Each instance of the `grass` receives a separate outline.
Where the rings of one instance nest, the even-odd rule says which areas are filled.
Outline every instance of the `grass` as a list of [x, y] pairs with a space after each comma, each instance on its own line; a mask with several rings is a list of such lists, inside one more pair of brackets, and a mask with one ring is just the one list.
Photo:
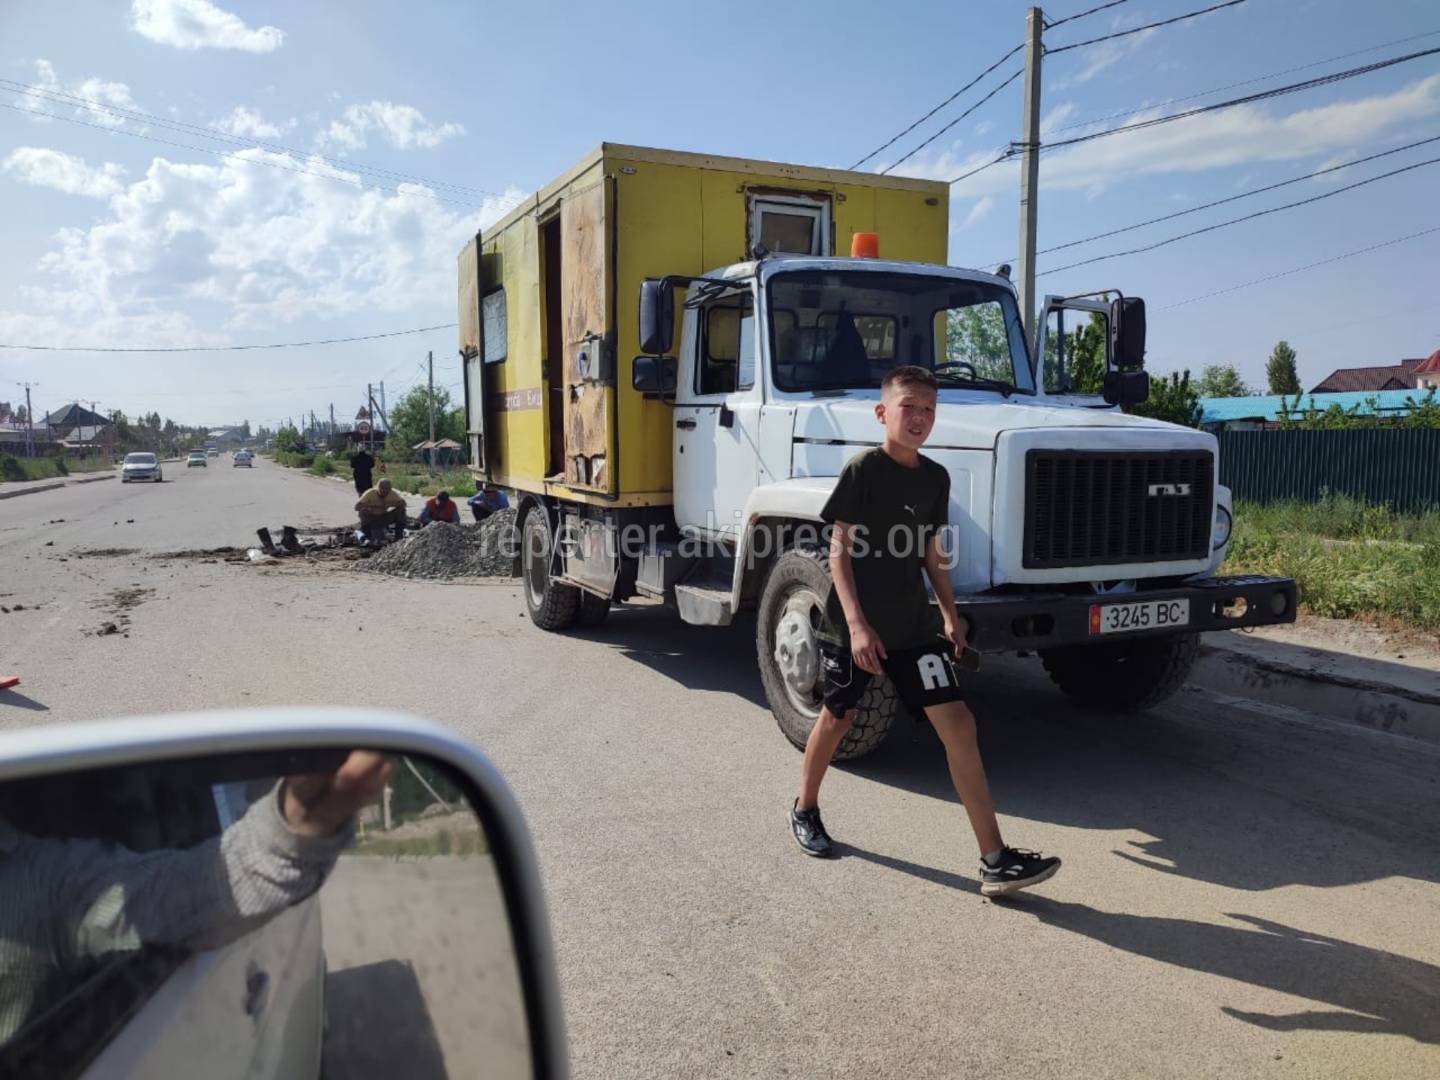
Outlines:
[[1440, 510], [1418, 515], [1403, 515], [1350, 498], [1330, 496], [1314, 502], [1290, 502], [1267, 505], [1240, 504], [1235, 507], [1236, 526], [1224, 572], [1230, 574], [1255, 573], [1292, 577], [1298, 582], [1303, 610], [1324, 617], [1399, 621], [1418, 630], [1440, 631]]
[[[385, 461], [385, 472], [375, 471], [374, 480], [389, 478], [396, 489], [402, 493], [428, 497], [443, 489], [458, 497], [467, 497], [475, 490], [473, 477], [466, 467], [450, 468], [430, 474], [423, 463], [403, 461]], [[349, 482], [353, 476], [347, 456], [330, 457], [322, 454], [276, 451], [273, 456], [278, 464], [289, 467], [305, 469], [317, 476], [337, 476]]]

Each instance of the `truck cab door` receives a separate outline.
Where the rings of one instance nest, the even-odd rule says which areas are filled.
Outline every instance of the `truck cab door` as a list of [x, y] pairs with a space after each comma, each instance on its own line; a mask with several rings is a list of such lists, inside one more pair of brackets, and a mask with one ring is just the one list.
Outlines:
[[744, 506], [756, 483], [759, 469], [758, 437], [762, 391], [758, 374], [759, 340], [753, 293], [747, 283], [737, 290], [704, 299], [687, 312], [682, 333], [674, 410], [674, 442], [675, 514], [678, 526], [687, 534], [734, 542], [742, 534]]
[[1047, 295], [1038, 325], [1035, 355], [1038, 359], [1036, 384], [1046, 396], [1068, 395], [1098, 397], [1102, 394], [1104, 376], [1109, 366], [1109, 351], [1111, 346], [1110, 305], [1095, 297], [1071, 298]]

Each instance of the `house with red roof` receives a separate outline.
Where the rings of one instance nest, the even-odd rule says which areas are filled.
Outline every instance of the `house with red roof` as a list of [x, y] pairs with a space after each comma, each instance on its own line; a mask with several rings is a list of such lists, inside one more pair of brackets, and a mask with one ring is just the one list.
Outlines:
[[1401, 360], [1398, 364], [1369, 367], [1344, 368], [1336, 370], [1311, 388], [1310, 394], [1417, 389], [1440, 387], [1440, 349], [1426, 358]]
[[1436, 350], [1417, 367], [1414, 373], [1416, 380], [1415, 385], [1417, 389], [1440, 389], [1440, 350]]

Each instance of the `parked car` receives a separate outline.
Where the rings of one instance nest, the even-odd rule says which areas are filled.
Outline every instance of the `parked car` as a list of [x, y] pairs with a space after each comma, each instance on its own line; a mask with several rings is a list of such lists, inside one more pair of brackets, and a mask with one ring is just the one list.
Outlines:
[[233, 467], [243, 466], [253, 468], [253, 456], [250, 451], [242, 449], [234, 453]]
[[163, 471], [156, 454], [145, 452], [129, 453], [124, 460], [121, 471], [122, 484], [134, 481], [144, 481], [163, 482]]
[[208, 467], [207, 455], [204, 450], [195, 450], [189, 452], [187, 459], [187, 468], [198, 465], [202, 467]]

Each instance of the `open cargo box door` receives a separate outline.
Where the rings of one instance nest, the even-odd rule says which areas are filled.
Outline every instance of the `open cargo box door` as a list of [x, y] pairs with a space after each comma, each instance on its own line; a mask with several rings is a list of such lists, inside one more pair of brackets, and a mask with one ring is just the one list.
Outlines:
[[614, 453], [615, 367], [615, 336], [611, 329], [611, 271], [609, 219], [613, 211], [613, 181], [609, 178], [564, 197], [560, 210], [561, 284], [564, 402], [564, 478], [569, 487], [610, 495], [617, 493], [618, 472]]
[[491, 462], [486, 439], [487, 418], [490, 405], [484, 360], [484, 323], [480, 299], [483, 294], [482, 269], [482, 237], [478, 232], [475, 237], [462, 251], [458, 260], [458, 307], [459, 345], [462, 358], [465, 401], [466, 434], [471, 465], [487, 479], [491, 478]]

